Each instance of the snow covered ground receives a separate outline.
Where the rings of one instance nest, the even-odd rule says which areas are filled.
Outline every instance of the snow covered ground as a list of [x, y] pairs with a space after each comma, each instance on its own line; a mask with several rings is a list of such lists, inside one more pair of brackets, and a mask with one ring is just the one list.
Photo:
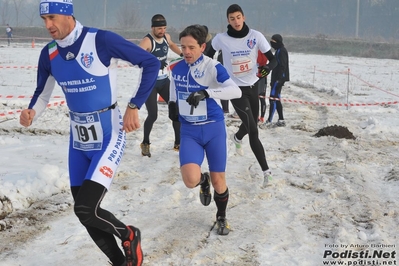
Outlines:
[[[102, 205], [127, 224], [141, 228], [145, 265], [310, 265], [396, 265], [397, 261], [399, 217], [398, 213], [399, 199], [399, 115], [398, 104], [392, 103], [399, 100], [399, 61], [298, 54], [290, 53], [291, 82], [287, 83], [283, 90], [286, 127], [260, 130], [260, 134], [273, 175], [271, 186], [263, 189], [261, 171], [249, 147], [248, 138], [244, 138], [244, 157], [237, 156], [230, 141], [227, 175], [230, 197], [227, 214], [233, 231], [227, 236], [218, 236], [213, 228], [216, 208], [213, 203], [207, 207], [202, 206], [198, 197], [198, 188], [190, 190], [184, 186], [179, 173], [178, 153], [173, 150], [173, 130], [168, 118], [166, 105], [159, 105], [160, 113], [151, 135], [151, 158], [141, 156], [139, 145], [142, 140], [142, 129], [128, 135], [127, 148], [116, 178]], [[73, 202], [69, 192], [67, 164], [68, 131], [69, 123], [62, 97], [54, 97], [52, 104], [38, 121], [27, 129], [20, 126], [18, 110], [25, 108], [35, 87], [37, 61], [41, 47], [31, 48], [16, 46], [0, 48], [0, 155], [0, 266], [75, 265], [109, 265], [106, 258], [91, 240], [73, 213]], [[118, 101], [123, 111], [137, 81], [138, 70], [121, 64], [118, 82], [120, 88]], [[332, 136], [318, 137], [313, 136], [321, 129], [333, 125], [347, 127], [357, 139], [343, 139]], [[238, 122], [228, 121], [228, 133], [236, 132]], [[142, 122], [147, 114], [143, 107], [140, 111]], [[62, 96], [62, 91], [58, 88], [52, 96]], [[351, 106], [328, 106], [350, 102]], [[202, 169], [208, 170], [205, 161]]]

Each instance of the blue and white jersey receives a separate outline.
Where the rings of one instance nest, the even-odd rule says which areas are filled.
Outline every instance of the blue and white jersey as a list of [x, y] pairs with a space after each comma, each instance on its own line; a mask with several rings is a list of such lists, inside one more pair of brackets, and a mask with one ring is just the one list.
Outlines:
[[160, 63], [156, 57], [120, 36], [112, 32], [83, 27], [82, 33], [72, 45], [62, 48], [53, 40], [41, 50], [38, 66], [37, 87], [28, 108], [36, 110], [36, 120], [47, 106], [56, 82], [60, 85], [66, 97], [67, 105], [71, 111], [81, 113], [96, 111], [109, 107], [116, 102], [117, 93], [116, 82], [117, 60], [121, 59], [141, 67], [141, 81], [137, 90], [132, 89], [134, 95], [130, 101], [140, 107], [145, 102], [155, 83]]
[[[171, 78], [170, 101], [174, 101], [178, 104], [179, 110], [180, 122], [184, 124], [191, 123], [196, 123], [201, 124], [224, 120], [224, 114], [221, 105], [220, 100], [228, 100], [241, 97], [241, 90], [232, 80], [223, 66], [218, 62], [206, 56], [202, 55], [194, 64], [189, 64], [183, 59], [178, 59], [170, 64]], [[202, 100], [196, 108], [192, 108], [186, 101], [187, 97], [194, 91], [206, 90], [210, 97]]]
[[264, 54], [272, 48], [262, 33], [252, 29], [250, 29], [248, 35], [242, 38], [234, 38], [229, 36], [226, 32], [217, 34], [212, 40], [212, 46], [215, 51], [222, 51], [224, 65], [233, 81], [239, 86], [249, 86], [254, 84], [258, 79], [257, 74], [258, 70], [257, 65], [258, 49]]

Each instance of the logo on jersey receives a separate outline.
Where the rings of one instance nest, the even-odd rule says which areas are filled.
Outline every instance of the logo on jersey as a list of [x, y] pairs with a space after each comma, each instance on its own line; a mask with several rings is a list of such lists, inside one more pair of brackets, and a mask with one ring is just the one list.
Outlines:
[[81, 56], [81, 62], [84, 67], [89, 68], [90, 68], [94, 60], [93, 53], [94, 52], [90, 52], [90, 54], [86, 53], [87, 54], [82, 53]]
[[109, 178], [112, 178], [113, 174], [113, 172], [111, 168], [106, 166], [102, 166], [100, 169], [100, 172], [105, 176]]
[[75, 58], [75, 55], [69, 51], [66, 56], [66, 60], [70, 60]]
[[199, 69], [195, 69], [194, 72], [194, 78], [201, 78], [205, 75], [204, 74], [205, 71], [200, 71]]
[[247, 46], [251, 49], [253, 49], [255, 47], [256, 43], [256, 39], [251, 39], [253, 40], [247, 40]]
[[168, 53], [168, 47], [169, 46], [165, 45], [162, 47], [162, 51], [166, 54]]

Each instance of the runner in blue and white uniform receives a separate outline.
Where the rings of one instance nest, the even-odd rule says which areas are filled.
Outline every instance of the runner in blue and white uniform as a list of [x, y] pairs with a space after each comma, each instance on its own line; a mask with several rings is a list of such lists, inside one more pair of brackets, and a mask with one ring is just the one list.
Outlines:
[[[241, 90], [230, 78], [226, 70], [219, 62], [203, 55], [207, 35], [204, 27], [199, 25], [192, 25], [180, 32], [179, 39], [185, 60], [179, 59], [170, 65], [171, 73], [171, 92], [169, 105], [170, 119], [175, 120], [179, 119], [181, 123], [181, 143], [179, 156], [183, 181], [188, 188], [193, 188], [201, 184], [200, 199], [202, 204], [206, 206], [210, 204], [211, 199], [210, 184], [210, 178], [214, 189], [214, 198], [217, 208], [216, 216], [218, 228], [218, 234], [225, 235], [229, 233], [230, 229], [226, 217], [226, 211], [229, 193], [226, 183], [225, 173], [227, 158], [227, 147], [226, 128], [223, 111], [221, 107], [220, 99], [228, 100], [241, 97]], [[206, 154], [210, 173], [201, 173], [201, 165]]]
[[[126, 132], [130, 132], [139, 128], [138, 108], [144, 103], [155, 83], [160, 64], [157, 58], [115, 33], [82, 26], [73, 16], [73, 5], [71, 0], [42, 0], [40, 4], [40, 14], [53, 40], [42, 49], [38, 64], [37, 87], [28, 108], [21, 112], [20, 123], [26, 127], [30, 126], [44, 111], [55, 86], [55, 81], [61, 87], [65, 95], [70, 117], [69, 173], [71, 190], [75, 202], [74, 210], [81, 223], [85, 226], [91, 238], [110, 260], [113, 265], [142, 265], [143, 257], [140, 241], [140, 230], [132, 226], [128, 226], [117, 219], [114, 215], [99, 206], [111, 184], [121, 160], [126, 143]], [[116, 101], [117, 97], [116, 79], [117, 59], [122, 59], [140, 67], [142, 74], [137, 93], [131, 98], [123, 118]], [[123, 254], [114, 237], [121, 239], [125, 255]]]
[[[153, 125], [157, 119], [158, 114], [157, 93], [163, 98], [165, 102], [169, 102], [169, 93], [170, 81], [167, 66], [167, 57], [169, 48], [178, 55], [182, 56], [181, 50], [172, 40], [170, 36], [166, 31], [167, 22], [164, 16], [160, 14], [155, 14], [151, 20], [151, 33], [148, 33], [140, 42], [139, 46], [156, 56], [161, 63], [158, 75], [157, 81], [150, 95], [145, 103], [148, 115], [144, 123], [144, 135], [143, 140], [140, 146], [142, 155], [145, 156], [151, 157], [150, 146], [150, 135]], [[177, 121], [172, 121], [172, 125], [174, 130], [175, 136], [174, 146], [173, 147], [175, 151], [179, 151], [180, 141], [180, 123]]]
[[243, 155], [242, 144], [243, 137], [248, 134], [250, 146], [262, 170], [264, 178], [263, 186], [267, 185], [268, 181], [271, 177], [271, 172], [267, 163], [264, 149], [259, 137], [257, 123], [259, 111], [258, 88], [254, 85], [259, 79], [257, 75], [258, 71], [257, 62], [258, 54], [258, 50], [265, 54], [269, 61], [267, 65], [262, 67], [260, 72], [263, 76], [267, 76], [272, 69], [278, 64], [271, 50], [271, 46], [261, 32], [249, 28], [245, 23], [245, 17], [242, 8], [236, 4], [228, 6], [227, 13], [227, 20], [229, 24], [227, 32], [217, 34], [212, 41], [212, 48], [207, 55], [212, 57], [216, 51], [222, 51], [224, 65], [234, 82], [239, 86], [242, 91], [242, 98], [230, 101], [242, 122], [239, 129], [231, 138], [235, 145], [237, 154]]

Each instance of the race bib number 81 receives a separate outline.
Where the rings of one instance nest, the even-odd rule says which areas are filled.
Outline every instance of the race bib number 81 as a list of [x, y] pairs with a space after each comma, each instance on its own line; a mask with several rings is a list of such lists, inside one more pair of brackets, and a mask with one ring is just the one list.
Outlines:
[[231, 64], [232, 62], [232, 69], [234, 76], [239, 77], [244, 76], [251, 72], [253, 67], [253, 63], [249, 57], [241, 57], [233, 59], [232, 58]]
[[99, 113], [98, 112], [86, 113], [76, 113], [70, 112], [71, 124], [71, 131], [73, 139], [73, 148], [76, 149], [85, 151], [98, 150], [102, 150], [103, 137], [103, 133], [101, 125]]

